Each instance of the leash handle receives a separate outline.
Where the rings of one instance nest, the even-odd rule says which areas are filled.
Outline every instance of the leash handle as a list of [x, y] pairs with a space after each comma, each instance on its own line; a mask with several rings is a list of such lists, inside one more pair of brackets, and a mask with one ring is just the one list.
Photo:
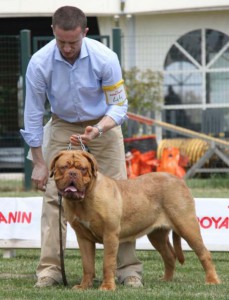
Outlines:
[[[77, 137], [80, 143], [80, 145], [83, 151], [87, 151], [86, 147], [85, 146], [82, 141], [82, 139], [80, 135], [77, 135]], [[72, 145], [70, 142], [67, 148], [67, 150], [72, 150]]]
[[83, 151], [86, 151], [86, 148], [82, 141], [82, 139], [80, 135], [77, 135], [77, 137], [80, 143], [81, 147]]

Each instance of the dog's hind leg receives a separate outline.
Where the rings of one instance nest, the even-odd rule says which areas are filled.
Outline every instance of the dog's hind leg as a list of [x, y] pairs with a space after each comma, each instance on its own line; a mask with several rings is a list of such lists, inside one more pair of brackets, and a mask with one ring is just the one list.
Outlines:
[[169, 235], [169, 230], [160, 228], [155, 230], [149, 234], [148, 233], [148, 238], [151, 243], [155, 249], [159, 252], [163, 260], [165, 269], [164, 270], [164, 275], [162, 279], [166, 281], [169, 281], [173, 279], [174, 271], [175, 270], [176, 256], [173, 248], [169, 240], [168, 233]]
[[179, 223], [179, 228], [176, 230], [179, 235], [186, 240], [189, 245], [194, 251], [199, 259], [204, 269], [206, 276], [205, 281], [209, 284], [216, 284], [220, 283], [220, 281], [217, 275], [214, 264], [213, 264], [210, 252], [207, 250], [203, 242], [198, 221], [196, 217], [192, 217], [188, 218], [185, 218], [183, 224]]
[[184, 264], [185, 260], [185, 259], [182, 249], [181, 242], [181, 238], [177, 233], [173, 231], [172, 235], [173, 239], [173, 244], [175, 253], [177, 258], [180, 263], [180, 264]]

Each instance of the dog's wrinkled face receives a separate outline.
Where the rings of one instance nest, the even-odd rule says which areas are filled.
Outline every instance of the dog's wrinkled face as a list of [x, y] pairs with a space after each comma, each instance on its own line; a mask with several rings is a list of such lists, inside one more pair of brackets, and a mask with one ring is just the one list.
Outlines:
[[57, 188], [59, 192], [65, 198], [71, 200], [83, 200], [88, 188], [90, 188], [93, 181], [97, 174], [97, 163], [94, 157], [90, 154], [84, 151], [78, 150], [67, 150], [65, 151], [61, 151], [54, 159], [51, 164], [51, 176], [55, 175], [54, 176]]

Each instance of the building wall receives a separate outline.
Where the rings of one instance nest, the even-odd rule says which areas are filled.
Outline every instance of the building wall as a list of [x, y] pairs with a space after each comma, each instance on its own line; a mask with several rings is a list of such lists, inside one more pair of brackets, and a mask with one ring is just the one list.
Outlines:
[[[154, 71], [163, 71], [164, 67], [165, 59], [172, 45], [180, 38], [191, 31], [203, 29], [210, 29], [215, 31], [219, 31], [229, 36], [229, 29], [228, 25], [229, 15], [229, 10], [223, 11], [213, 11], [203, 12], [205, 11], [159, 14], [135, 15], [129, 16], [127, 15], [119, 17], [118, 21], [111, 17], [99, 17], [100, 34], [110, 34], [114, 24], [121, 26], [123, 35], [122, 52], [122, 67], [126, 70], [135, 66], [141, 70], [150, 69]], [[210, 85], [212, 90], [205, 91], [203, 88], [202, 103], [194, 107], [193, 104], [182, 107], [191, 121], [192, 130], [200, 130], [202, 114], [205, 112], [205, 108], [210, 106], [206, 105], [206, 93], [213, 90], [217, 91], [219, 100], [221, 106], [225, 108], [223, 117], [225, 125], [222, 127], [224, 132], [229, 132], [229, 123], [227, 119], [229, 116], [229, 105], [227, 100], [228, 90], [226, 86], [226, 79], [220, 82], [216, 81]], [[162, 109], [176, 109], [176, 106], [169, 108], [163, 105]], [[161, 132], [157, 131], [157, 137], [161, 136]], [[158, 114], [157, 118], [161, 119], [162, 115]], [[228, 67], [228, 73], [224, 73], [226, 78], [229, 71]], [[203, 87], [206, 85], [203, 81]], [[216, 90], [216, 84], [219, 84]], [[219, 105], [215, 104], [215, 108]], [[220, 87], [221, 92], [218, 91]]]
[[[212, 12], [182, 13], [159, 15], [135, 16], [131, 25], [129, 21], [129, 26], [132, 26], [135, 36], [131, 35], [131, 39], [135, 39], [135, 58], [136, 64], [146, 68], [150, 66], [155, 69], [161, 69], [167, 53], [172, 44], [181, 36], [191, 31], [204, 28], [218, 30], [229, 35], [228, 18], [229, 20], [229, 10], [224, 12]], [[128, 58], [130, 58], [133, 65], [134, 56], [130, 52], [133, 48], [129, 49], [130, 53], [126, 53], [125, 58], [125, 64], [128, 64]], [[129, 31], [126, 20], [124, 28], [124, 35]], [[147, 46], [140, 41], [146, 40], [147, 36]]]
[[183, 35], [194, 30], [204, 28], [212, 29], [220, 31], [229, 35], [229, 28], [228, 24], [229, 16], [229, 10], [223, 11], [193, 12], [164, 14], [138, 15], [126, 15], [120, 16], [117, 22], [113, 16], [99, 17], [98, 19], [100, 34], [111, 35], [112, 33], [112, 28], [116, 25], [120, 26], [124, 37], [123, 41], [124, 45], [123, 47], [122, 64], [127, 68], [136, 65], [140, 66], [142, 68], [147, 68], [151, 67], [155, 69], [161, 69], [163, 65], [166, 55], [173, 42]]
[[229, 4], [227, 0], [191, 0], [193, 1], [187, 0], [165, 0], [161, 1], [143, 0], [139, 1], [133, 0], [127, 0], [126, 3], [125, 8], [127, 13], [137, 14], [158, 13], [162, 13], [176, 11], [187, 11], [210, 10], [221, 9], [229, 6]]
[[120, 0], [102, 0], [96, 1], [74, 0], [42, 0], [38, 1], [24, 0], [0, 0], [0, 17], [28, 16], [49, 16], [59, 7], [65, 5], [69, 5], [76, 6], [80, 8], [88, 15], [112, 15], [120, 11]]
[[143, 0], [139, 1], [133, 0], [101, 0], [97, 1], [73, 0], [42, 0], [38, 1], [24, 0], [0, 0], [0, 16], [5, 16], [9, 17], [18, 16], [49, 16], [59, 7], [63, 5], [74, 5], [79, 7], [89, 15], [109, 15], [120, 14], [123, 12], [129, 14], [150, 14], [180, 11], [215, 10], [221, 10], [229, 7], [228, 0], [187, 0], [165, 0], [161, 1]]

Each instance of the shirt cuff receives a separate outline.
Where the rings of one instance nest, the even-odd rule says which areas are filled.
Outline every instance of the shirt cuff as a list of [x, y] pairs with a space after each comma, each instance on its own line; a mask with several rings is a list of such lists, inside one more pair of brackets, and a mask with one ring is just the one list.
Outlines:
[[40, 147], [42, 145], [42, 141], [43, 133], [42, 133], [39, 135], [32, 135], [32, 134], [25, 131], [26, 130], [21, 129], [20, 132], [23, 138], [27, 144], [31, 147]]

